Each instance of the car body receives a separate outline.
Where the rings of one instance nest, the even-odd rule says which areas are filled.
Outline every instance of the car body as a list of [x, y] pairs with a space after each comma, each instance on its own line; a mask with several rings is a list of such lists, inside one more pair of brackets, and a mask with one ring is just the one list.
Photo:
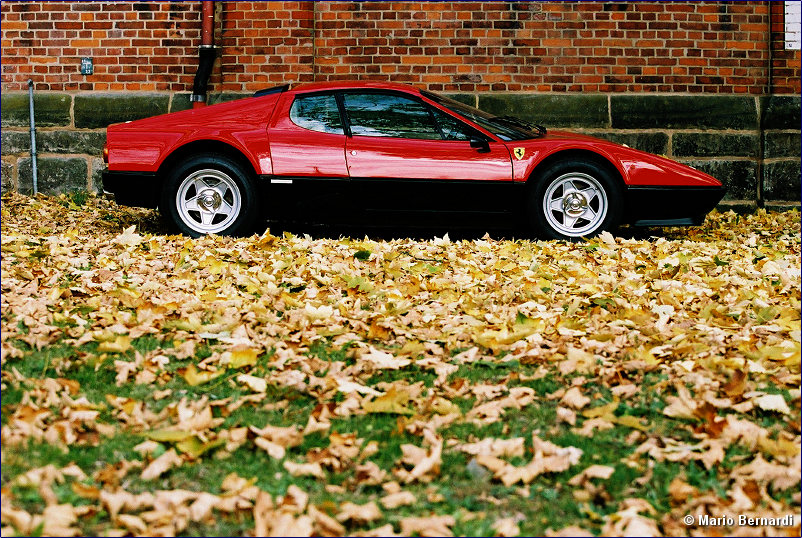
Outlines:
[[278, 87], [258, 92], [253, 97], [109, 126], [104, 154], [108, 166], [102, 177], [105, 190], [113, 193], [119, 204], [159, 208], [178, 231], [191, 235], [248, 233], [265, 218], [285, 219], [299, 216], [310, 203], [333, 213], [341, 211], [340, 199], [380, 212], [405, 211], [503, 213], [518, 215], [529, 230], [549, 238], [574, 238], [590, 236], [623, 223], [639, 225], [699, 225], [725, 194], [721, 183], [713, 177], [668, 159], [597, 138], [534, 126], [510, 117], [498, 118], [447, 98], [403, 84], [371, 82], [327, 82]]

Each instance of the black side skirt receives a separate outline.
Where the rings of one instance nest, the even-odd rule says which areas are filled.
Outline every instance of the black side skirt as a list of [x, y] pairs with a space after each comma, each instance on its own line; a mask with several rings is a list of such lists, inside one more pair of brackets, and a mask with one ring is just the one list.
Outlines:
[[713, 209], [724, 196], [726, 190], [722, 187], [677, 187], [631, 186], [626, 191], [625, 212], [625, 221], [638, 226], [672, 226], [699, 225], [704, 221], [705, 215]]
[[156, 174], [152, 172], [125, 172], [104, 170], [102, 174], [103, 191], [114, 194], [116, 202], [121, 205], [150, 208], [157, 208], [161, 187], [157, 180]]

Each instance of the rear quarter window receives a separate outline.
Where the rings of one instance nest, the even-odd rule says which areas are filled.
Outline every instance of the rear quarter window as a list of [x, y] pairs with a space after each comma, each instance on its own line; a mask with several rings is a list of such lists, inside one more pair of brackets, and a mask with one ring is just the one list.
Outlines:
[[319, 95], [297, 96], [292, 104], [289, 115], [292, 122], [300, 127], [313, 131], [335, 134], [344, 134], [342, 123], [338, 106], [334, 95]]

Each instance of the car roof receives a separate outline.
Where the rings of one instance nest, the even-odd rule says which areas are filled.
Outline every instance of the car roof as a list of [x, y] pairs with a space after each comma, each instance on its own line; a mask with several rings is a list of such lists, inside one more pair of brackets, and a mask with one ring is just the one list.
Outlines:
[[298, 93], [303, 93], [315, 91], [331, 91], [336, 90], [359, 89], [385, 90], [398, 91], [419, 95], [421, 91], [416, 87], [404, 84], [392, 82], [366, 81], [326, 81], [322, 82], [305, 83], [298, 85], [293, 85], [290, 91]]

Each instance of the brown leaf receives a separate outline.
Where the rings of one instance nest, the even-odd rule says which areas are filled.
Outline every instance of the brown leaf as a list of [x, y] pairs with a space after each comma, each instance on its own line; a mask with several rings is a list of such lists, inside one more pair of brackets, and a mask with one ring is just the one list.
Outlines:
[[340, 507], [340, 512], [335, 516], [338, 522], [354, 521], [358, 523], [364, 523], [374, 521], [382, 518], [383, 516], [376, 503], [372, 501], [362, 505], [358, 505], [350, 502], [343, 503]]
[[293, 476], [312, 476], [318, 478], [324, 479], [327, 478], [319, 463], [303, 463], [299, 464], [286, 460], [283, 463], [284, 468]]
[[400, 491], [385, 496], [380, 499], [381, 504], [387, 509], [393, 509], [402, 506], [411, 505], [415, 504], [417, 500], [414, 494], [408, 491]]
[[447, 515], [436, 515], [427, 517], [407, 517], [400, 520], [401, 535], [410, 536], [414, 533], [420, 536], [426, 537], [445, 536], [453, 536], [453, 532], [451, 531], [450, 527], [454, 526], [456, 522], [453, 516]]
[[160, 476], [172, 468], [180, 465], [184, 462], [177, 454], [174, 449], [170, 449], [151, 462], [142, 472], [141, 476], [143, 480], [152, 480]]

